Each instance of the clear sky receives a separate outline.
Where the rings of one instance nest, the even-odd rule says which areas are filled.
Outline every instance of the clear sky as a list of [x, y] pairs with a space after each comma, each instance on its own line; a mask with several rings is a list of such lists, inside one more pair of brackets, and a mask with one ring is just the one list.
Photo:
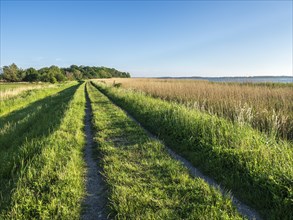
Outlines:
[[56, 65], [64, 67], [74, 64], [79, 65], [102, 66], [113, 67], [119, 70], [130, 72], [132, 76], [240, 76], [263, 75], [292, 75], [292, 1], [10, 1], [1, 1], [1, 66], [8, 65], [14, 62], [20, 67], [25, 68], [31, 67], [39, 68], [45, 66]]

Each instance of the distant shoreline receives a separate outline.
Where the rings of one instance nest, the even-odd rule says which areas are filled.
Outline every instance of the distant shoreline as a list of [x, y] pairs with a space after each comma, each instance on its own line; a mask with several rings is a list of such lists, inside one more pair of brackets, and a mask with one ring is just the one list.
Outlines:
[[155, 77], [153, 78], [162, 79], [170, 79], [197, 80], [207, 80], [213, 82], [250, 82], [254, 83], [265, 82], [286, 83], [293, 83], [293, 76], [259, 76], [239, 77], [202, 77], [192, 76], [190, 77]]

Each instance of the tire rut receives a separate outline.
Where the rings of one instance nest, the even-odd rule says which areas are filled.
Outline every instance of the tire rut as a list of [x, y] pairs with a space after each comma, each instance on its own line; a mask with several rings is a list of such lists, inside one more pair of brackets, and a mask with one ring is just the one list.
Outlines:
[[94, 158], [94, 152], [93, 148], [94, 146], [92, 126], [91, 122], [92, 116], [92, 111], [89, 97], [85, 86], [86, 104], [85, 127], [86, 141], [86, 145], [84, 153], [84, 157], [86, 164], [87, 168], [86, 175], [86, 196], [83, 201], [83, 212], [81, 215], [81, 220], [101, 220], [108, 219], [106, 214], [107, 196], [107, 191], [105, 183], [101, 174], [101, 169], [98, 164], [97, 158]]
[[160, 141], [165, 147], [167, 151], [172, 158], [182, 162], [180, 163], [188, 169], [190, 174], [194, 177], [203, 179], [203, 180], [211, 186], [216, 188], [220, 190], [220, 192], [224, 195], [228, 195], [231, 199], [233, 204], [237, 209], [240, 214], [250, 220], [260, 220], [262, 219], [258, 213], [247, 205], [243, 203], [235, 197], [234, 197], [232, 193], [223, 188], [215, 181], [211, 178], [203, 174], [200, 170], [195, 167], [187, 160], [176, 153], [167, 146], [156, 136], [151, 133], [145, 128], [134, 118], [127, 112], [123, 109], [122, 109], [127, 115], [130, 118], [141, 127], [143, 128], [150, 138]]

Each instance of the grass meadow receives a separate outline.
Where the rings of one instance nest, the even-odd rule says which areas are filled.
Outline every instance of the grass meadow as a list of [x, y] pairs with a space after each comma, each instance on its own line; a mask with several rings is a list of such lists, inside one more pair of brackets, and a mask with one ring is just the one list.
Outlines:
[[181, 155], [212, 177], [222, 185], [229, 189], [242, 200], [246, 202], [257, 210], [266, 218], [279, 219], [277, 218], [290, 219], [293, 215], [293, 190], [293, 146], [290, 141], [278, 140], [254, 129], [251, 126], [234, 123], [229, 120], [194, 109], [189, 108], [184, 105], [155, 98], [140, 92], [107, 86], [103, 83], [99, 83], [94, 85], [121, 107], [126, 110], [144, 126], [168, 145], [176, 152]]
[[0, 83], [0, 101], [6, 100], [7, 99], [18, 95], [26, 91], [48, 87], [52, 87], [55, 85], [43, 83], [4, 83]]
[[[84, 184], [83, 175], [85, 167], [84, 166], [82, 150], [84, 145], [83, 127], [84, 107], [85, 100], [84, 93], [84, 85], [80, 85], [76, 83], [71, 84], [61, 87], [58, 93], [54, 88], [52, 92], [56, 92], [44, 98], [44, 93], [39, 93], [38, 101], [28, 103], [23, 107], [7, 115], [1, 117], [0, 141], [0, 190], [0, 219], [78, 219], [81, 209], [80, 201], [84, 194]], [[36, 94], [30, 94], [34, 98], [26, 100], [33, 100], [37, 99]], [[48, 90], [45, 94], [48, 95]]]
[[143, 129], [129, 118], [123, 111], [116, 106], [105, 96], [90, 84], [87, 85], [93, 111], [93, 123], [96, 133], [95, 139], [101, 160], [106, 181], [109, 187], [109, 191], [110, 209], [112, 216], [118, 219], [230, 219], [241, 219], [241, 217], [231, 203], [231, 199], [222, 195], [218, 190], [210, 186], [202, 180], [198, 178], [192, 178], [185, 167], [170, 157], [164, 147], [159, 141], [150, 139]]
[[[107, 198], [104, 205], [108, 219], [247, 219], [233, 204], [230, 193], [222, 193], [220, 189], [197, 177], [193, 177], [183, 163], [170, 156], [165, 145], [184, 158], [218, 183], [226, 190], [258, 212], [263, 219], [293, 219], [293, 154], [292, 129], [292, 84], [254, 84], [216, 83], [175, 80], [140, 79], [109, 79], [80, 82], [69, 82], [50, 85], [46, 84], [34, 85], [18, 83], [8, 84], [0, 89], [10, 95], [2, 96], [0, 114], [0, 219], [80, 219], [87, 210], [83, 203], [88, 194], [86, 186], [88, 168], [84, 153], [87, 141], [85, 131], [85, 115], [90, 116], [93, 136], [93, 157], [101, 173]], [[86, 112], [86, 94], [88, 94], [92, 113]], [[143, 127], [153, 134], [156, 138], [151, 137]], [[130, 115], [138, 122], [133, 121]]]
[[[18, 90], [18, 88], [14, 88], [10, 90], [1, 90], [4, 91], [8, 91], [13, 93], [15, 95], [7, 96], [1, 100], [0, 99], [1, 103], [0, 116], [3, 116], [16, 110], [25, 107], [31, 103], [54, 94], [60, 91], [66, 87], [73, 85], [73, 83], [58, 84], [54, 85], [37, 86], [33, 87], [35, 89], [33, 89], [29, 86], [23, 88], [29, 88], [31, 89], [22, 89], [24, 84], [20, 83], [20, 86]], [[11, 86], [15, 87], [16, 82]], [[2, 83], [1, 86], [2, 88]]]

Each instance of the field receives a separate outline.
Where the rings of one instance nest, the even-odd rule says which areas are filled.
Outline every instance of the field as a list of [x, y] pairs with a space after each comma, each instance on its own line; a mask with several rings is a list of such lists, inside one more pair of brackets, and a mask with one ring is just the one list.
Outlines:
[[[0, 122], [0, 219], [85, 219], [89, 216], [96, 219], [250, 219], [293, 219], [293, 178], [292, 109], [293, 97], [292, 84], [228, 84], [174, 80], [134, 79], [118, 79], [94, 80], [82, 82], [68, 82], [52, 86], [48, 84], [34, 85], [12, 84], [1, 86], [1, 91], [20, 91], [1, 99]], [[188, 166], [169, 152], [171, 148], [175, 154], [190, 162]], [[195, 167], [202, 171], [202, 175], [192, 173], [190, 169]], [[219, 185], [211, 184], [210, 179], [216, 181]], [[94, 183], [100, 184], [96, 187], [90, 186]], [[242, 201], [236, 203], [234, 197]]]
[[14, 96], [16, 96], [26, 91], [28, 91], [36, 89], [40, 89], [46, 87], [53, 87], [53, 85], [52, 84], [48, 84], [42, 83], [42, 84], [24, 83], [0, 83], [0, 101], [1, 101], [5, 100]]
[[101, 80], [112, 85], [113, 83], [120, 84], [123, 88], [132, 89], [136, 91], [141, 91], [154, 97], [183, 104], [188, 107], [225, 118], [240, 124], [248, 124], [255, 128], [272, 136], [293, 141], [293, 83], [282, 84], [278, 83], [215, 83], [206, 81], [186, 80], [173, 80], [151, 79], [116, 79]]

